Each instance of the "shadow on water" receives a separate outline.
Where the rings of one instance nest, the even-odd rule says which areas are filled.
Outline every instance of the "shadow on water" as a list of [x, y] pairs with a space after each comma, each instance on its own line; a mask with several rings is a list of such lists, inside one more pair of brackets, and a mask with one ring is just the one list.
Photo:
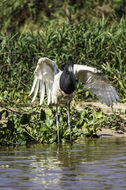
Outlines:
[[86, 140], [81, 142], [77, 144], [73, 144], [71, 149], [71, 144], [60, 145], [59, 148], [56, 144], [50, 145], [39, 145], [41, 144], [27, 146], [23, 147], [1, 147], [0, 156], [0, 189], [5, 190], [15, 190], [19, 189], [23, 190], [27, 189], [28, 190], [37, 189], [35, 190], [46, 189], [63, 189], [88, 189], [108, 189], [106, 190], [113, 189], [126, 189], [126, 140], [122, 138], [106, 137], [108, 138], [101, 138], [94, 140]]

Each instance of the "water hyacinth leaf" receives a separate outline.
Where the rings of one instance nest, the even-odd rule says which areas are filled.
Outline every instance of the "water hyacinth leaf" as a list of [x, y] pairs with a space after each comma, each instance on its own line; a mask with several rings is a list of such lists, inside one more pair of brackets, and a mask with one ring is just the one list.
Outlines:
[[53, 134], [52, 138], [49, 139], [49, 142], [52, 143], [56, 141], [57, 139], [57, 134]]
[[46, 126], [42, 126], [40, 130], [42, 132], [50, 131], [49, 130], [47, 126]]
[[48, 117], [46, 120], [46, 124], [48, 127], [52, 127], [53, 121], [51, 117]]
[[90, 91], [86, 91], [85, 93], [86, 97], [88, 97], [90, 93], [88, 92]]
[[94, 113], [94, 117], [98, 118], [97, 119], [102, 117], [102, 112], [99, 111], [98, 113], [98, 111]]

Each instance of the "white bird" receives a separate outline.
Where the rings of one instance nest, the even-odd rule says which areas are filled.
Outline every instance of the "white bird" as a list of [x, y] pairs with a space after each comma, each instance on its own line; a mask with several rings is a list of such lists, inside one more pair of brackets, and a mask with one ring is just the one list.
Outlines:
[[42, 104], [45, 96], [45, 91], [47, 95], [47, 105], [51, 104], [56, 105], [56, 119], [57, 127], [58, 143], [60, 142], [59, 135], [59, 131], [58, 110], [58, 105], [64, 105], [64, 104], [68, 106], [68, 123], [70, 134], [70, 142], [72, 142], [71, 132], [70, 119], [70, 104], [72, 100], [74, 97], [73, 93], [76, 89], [76, 79], [80, 82], [84, 83], [84, 90], [88, 89], [90, 92], [95, 94], [98, 98], [101, 103], [105, 103], [106, 105], [111, 106], [115, 103], [117, 104], [117, 100], [119, 100], [119, 98], [115, 90], [108, 80], [100, 71], [95, 68], [83, 65], [73, 64], [72, 61], [68, 61], [68, 62], [65, 66], [63, 71], [60, 70], [55, 62], [46, 57], [42, 58], [41, 57], [38, 61], [37, 66], [34, 72], [34, 79], [32, 88], [30, 93], [29, 96], [34, 92], [34, 96], [32, 100], [32, 102], [34, 101], [40, 88], [40, 105]]

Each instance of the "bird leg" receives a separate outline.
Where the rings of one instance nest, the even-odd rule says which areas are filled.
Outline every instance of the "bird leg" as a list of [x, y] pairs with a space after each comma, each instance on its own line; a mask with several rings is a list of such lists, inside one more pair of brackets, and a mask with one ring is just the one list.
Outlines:
[[70, 102], [68, 105], [68, 124], [70, 135], [70, 143], [72, 143], [71, 128], [70, 121]]
[[59, 126], [58, 113], [58, 104], [56, 104], [56, 117], [57, 129], [58, 142], [58, 145], [60, 140], [59, 137]]

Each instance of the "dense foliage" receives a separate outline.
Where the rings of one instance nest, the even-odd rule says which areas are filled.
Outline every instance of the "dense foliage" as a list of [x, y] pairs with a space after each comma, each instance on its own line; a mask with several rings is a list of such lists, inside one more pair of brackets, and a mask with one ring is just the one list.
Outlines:
[[95, 67], [103, 71], [110, 79], [113, 83], [122, 98], [126, 98], [126, 76], [125, 78], [126, 71], [126, 67], [125, 63], [126, 59], [126, 22], [123, 18], [120, 21], [113, 24], [109, 24], [108, 20], [103, 17], [100, 21], [95, 23], [89, 24], [84, 21], [80, 23], [76, 24], [65, 24], [59, 29], [53, 30], [53, 28], [48, 28], [45, 32], [23, 33], [17, 33], [13, 35], [7, 35], [1, 34], [0, 39], [1, 44], [0, 57], [0, 66], [1, 72], [0, 79], [0, 85], [2, 92], [6, 90], [11, 93], [12, 89], [18, 91], [22, 90], [28, 94], [29, 92], [28, 87], [30, 88], [33, 78], [33, 72], [35, 68], [38, 58], [45, 56], [51, 59], [55, 60], [59, 67], [62, 68], [70, 55], [73, 59], [76, 64], [84, 64]]
[[81, 21], [84, 20], [90, 21], [91, 20], [98, 20], [98, 18], [103, 16], [109, 17], [110, 22], [111, 21], [122, 18], [126, 13], [126, 1], [124, 0], [69, 0], [63, 0], [65, 1], [57, 0], [21, 0], [9, 0], [11, 1], [4, 0], [0, 0], [1, 1], [0, 12], [0, 29], [5, 32], [12, 32], [34, 30], [38, 31], [43, 30], [45, 26], [50, 25], [55, 28], [56, 27], [60, 26], [64, 23], [76, 23]]
[[[96, 0], [98, 1], [67, 0], [63, 1], [50, 0], [40, 1], [13, 0], [9, 1], [4, 0], [0, 7], [0, 26], [1, 30], [0, 39], [0, 109], [0, 144], [21, 144], [26, 143], [32, 140], [44, 143], [51, 143], [57, 141], [55, 119], [55, 110], [45, 109], [40, 111], [40, 107], [36, 106], [38, 102], [36, 100], [36, 105], [30, 105], [31, 98], [28, 97], [33, 79], [33, 74], [38, 58], [45, 56], [56, 61], [61, 70], [70, 55], [72, 57], [74, 62], [78, 64], [84, 64], [98, 68], [109, 78], [119, 95], [121, 102], [125, 101], [126, 97], [126, 36], [125, 1], [121, 0], [105, 1]], [[91, 136], [96, 135], [97, 129], [102, 126], [109, 125], [112, 120], [115, 126], [124, 126], [125, 122], [119, 115], [108, 117], [99, 111], [86, 108], [84, 112], [79, 112], [72, 107], [72, 111], [73, 141], [84, 133]], [[67, 116], [64, 111], [60, 110], [61, 135], [63, 143], [64, 142], [69, 139], [69, 131], [65, 120]], [[88, 92], [84, 93], [80, 88], [75, 94], [75, 100], [87, 100], [91, 97], [95, 99], [97, 98]], [[78, 84], [78, 86], [82, 86], [82, 84]], [[43, 114], [45, 115], [43, 119]]]

